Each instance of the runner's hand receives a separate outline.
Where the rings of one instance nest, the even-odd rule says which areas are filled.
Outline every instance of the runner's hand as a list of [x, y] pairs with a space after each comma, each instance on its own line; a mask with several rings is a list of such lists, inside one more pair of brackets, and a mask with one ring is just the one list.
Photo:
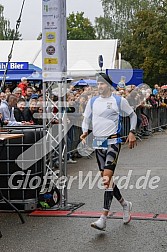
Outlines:
[[131, 132], [130, 132], [127, 138], [126, 143], [129, 143], [129, 148], [131, 149], [135, 147], [136, 144], [137, 146], [137, 143], [135, 135]]
[[80, 137], [80, 139], [81, 139], [83, 144], [87, 143], [86, 142], [86, 137], [88, 136], [88, 132], [84, 132]]

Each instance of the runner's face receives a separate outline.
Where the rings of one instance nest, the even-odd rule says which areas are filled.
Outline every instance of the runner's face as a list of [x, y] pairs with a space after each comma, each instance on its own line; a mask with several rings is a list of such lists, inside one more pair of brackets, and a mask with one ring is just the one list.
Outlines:
[[98, 82], [98, 91], [100, 95], [106, 95], [110, 90], [109, 86], [105, 83], [101, 82]]

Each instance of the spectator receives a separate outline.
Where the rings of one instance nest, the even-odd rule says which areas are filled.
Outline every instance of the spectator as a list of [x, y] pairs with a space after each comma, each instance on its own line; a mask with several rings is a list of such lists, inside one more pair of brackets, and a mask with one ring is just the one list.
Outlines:
[[35, 94], [35, 93], [31, 95], [31, 99], [33, 99], [38, 100], [38, 94]]
[[6, 100], [6, 94], [3, 92], [1, 92], [0, 95], [0, 99], [1, 101]]
[[12, 91], [12, 95], [13, 94], [17, 97], [18, 101], [22, 96], [22, 89], [18, 87], [17, 87]]
[[16, 121], [14, 114], [14, 108], [16, 107], [17, 101], [17, 97], [14, 95], [12, 94], [7, 97], [6, 102], [5, 100], [1, 102], [1, 106], [2, 116], [3, 121], [8, 125], [6, 126], [20, 126], [26, 124], [24, 123], [23, 123]]
[[26, 90], [28, 86], [27, 78], [26, 77], [22, 77], [21, 79], [21, 83], [18, 84], [18, 87], [21, 88], [22, 92], [22, 94], [25, 98], [26, 94]]
[[154, 94], [151, 94], [147, 101], [153, 108], [157, 108], [158, 107], [158, 103], [156, 99]]
[[43, 102], [43, 94], [38, 94], [38, 100], [39, 102]]
[[10, 89], [11, 88], [7, 87], [6, 86], [5, 91], [6, 96], [10, 95], [11, 93]]
[[29, 103], [29, 107], [27, 107], [25, 108], [23, 114], [24, 112], [24, 115], [25, 121], [30, 122], [32, 124], [38, 124], [38, 119], [36, 118], [34, 118], [33, 114], [36, 113], [37, 113], [37, 101], [34, 99], [30, 99]]
[[27, 87], [25, 92], [26, 96], [25, 94], [26, 103], [26, 107], [28, 107], [29, 103], [30, 100], [33, 93], [33, 91], [32, 87]]
[[38, 123], [39, 125], [43, 125], [43, 103], [41, 102], [37, 102], [37, 109], [36, 118], [38, 119]]
[[24, 98], [20, 98], [17, 102], [17, 106], [18, 107], [14, 108], [14, 113], [15, 119], [19, 122], [25, 121], [24, 115], [24, 111], [26, 104], [25, 100]]
[[153, 95], [157, 95], [159, 92], [159, 88], [160, 88], [157, 83], [156, 85], [155, 83], [153, 91]]
[[117, 90], [120, 91], [121, 90], [125, 90], [126, 85], [125, 84], [123, 81], [120, 81], [117, 86]]

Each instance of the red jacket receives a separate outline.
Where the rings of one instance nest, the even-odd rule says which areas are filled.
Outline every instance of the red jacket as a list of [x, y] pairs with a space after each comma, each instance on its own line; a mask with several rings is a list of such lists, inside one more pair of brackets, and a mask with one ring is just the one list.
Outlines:
[[26, 93], [25, 92], [27, 88], [27, 84], [26, 83], [22, 83], [22, 82], [18, 84], [18, 87], [22, 89], [22, 95], [25, 96], [26, 96]]

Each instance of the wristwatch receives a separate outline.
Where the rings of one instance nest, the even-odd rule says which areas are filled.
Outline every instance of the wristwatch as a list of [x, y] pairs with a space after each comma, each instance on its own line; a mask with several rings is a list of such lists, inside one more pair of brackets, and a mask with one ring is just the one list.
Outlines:
[[136, 134], [136, 130], [134, 129], [130, 130], [131, 133]]

